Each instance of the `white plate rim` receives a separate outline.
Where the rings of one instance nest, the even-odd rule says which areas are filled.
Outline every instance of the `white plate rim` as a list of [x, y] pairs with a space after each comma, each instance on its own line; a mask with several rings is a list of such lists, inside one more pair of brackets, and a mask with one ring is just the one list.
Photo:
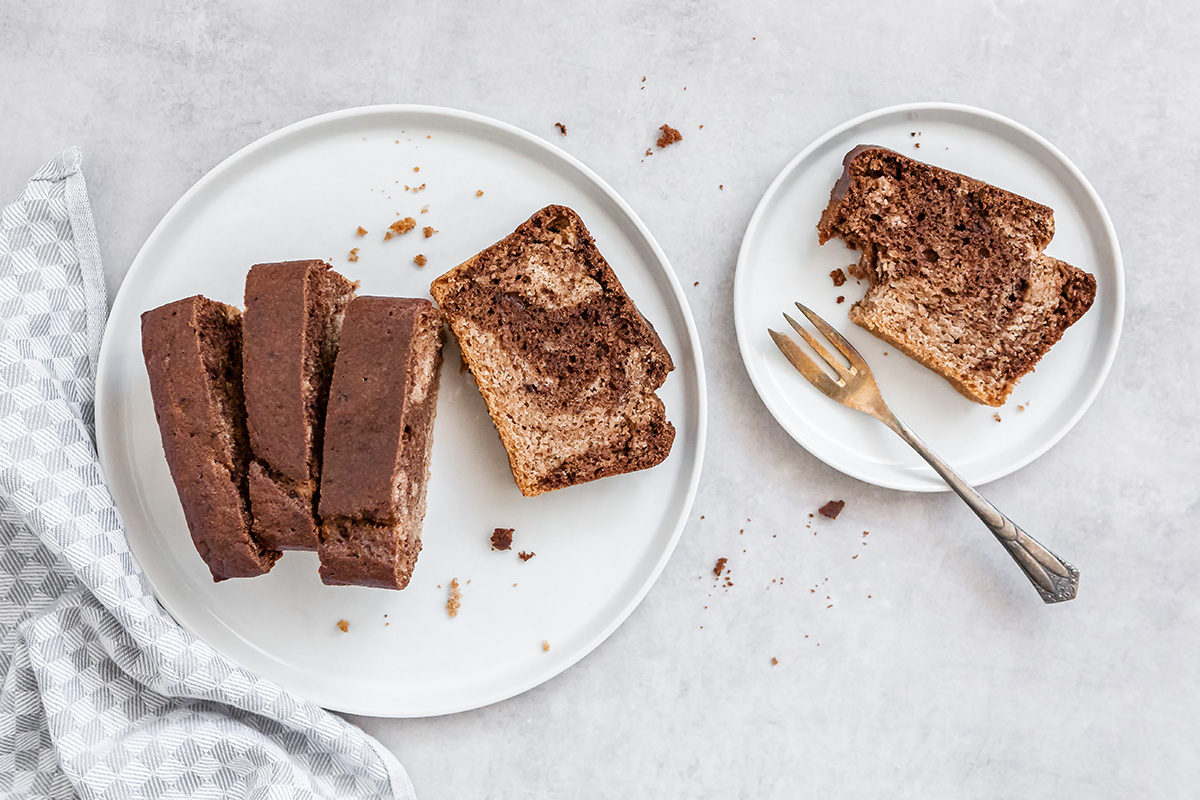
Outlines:
[[1086, 396], [1069, 418], [1051, 435], [1021, 458], [985, 473], [976, 483], [982, 485], [1016, 472], [1044, 454], [1062, 439], [1086, 413], [1104, 384], [1116, 355], [1123, 326], [1125, 303], [1125, 277], [1122, 253], [1110, 215], [1091, 183], [1069, 158], [1047, 139], [1023, 124], [995, 112], [965, 104], [937, 101], [921, 101], [888, 106], [865, 113], [839, 124], [814, 140], [784, 166], [764, 193], [749, 221], [739, 249], [734, 278], [734, 307], [735, 327], [741, 358], [758, 396], [779, 425], [808, 452], [832, 468], [864, 482], [894, 490], [916, 492], [945, 492], [951, 490], [945, 483], [909, 483], [902, 480], [890, 480], [863, 472], [848, 461], [814, 446], [804, 429], [791, 420], [788, 410], [780, 406], [764, 388], [763, 380], [751, 356], [751, 331], [744, 311], [750, 249], [758, 228], [780, 189], [798, 167], [826, 143], [849, 130], [878, 118], [905, 112], [956, 112], [968, 116], [976, 116], [1009, 128], [1041, 147], [1061, 164], [1077, 183], [1097, 212], [1112, 252], [1115, 271], [1114, 295], [1116, 324], [1103, 357], [1102, 367], [1095, 375]]
[[[542, 138], [515, 125], [485, 115], [453, 108], [426, 104], [378, 104], [342, 109], [309, 117], [269, 133], [238, 149], [204, 174], [170, 208], [143, 243], [125, 275], [108, 312], [97, 364], [94, 404], [97, 453], [106, 481], [116, 465], [109, 442], [122, 429], [113, 422], [118, 405], [109, 396], [105, 378], [113, 369], [115, 335], [109, 321], [122, 313], [130, 293], [125, 290], [145, 267], [144, 257], [195, 195], [247, 157], [281, 139], [308, 129], [352, 117], [398, 114], [423, 114], [496, 128], [566, 164], [611, 201], [649, 247], [657, 267], [667, 279], [672, 299], [682, 315], [688, 345], [693, 353], [697, 415], [694, 456], [687, 481], [687, 492], [669, 539], [642, 585], [597, 633], [579, 645], [569, 657], [545, 669], [533, 671], [526, 680], [505, 688], [484, 701], [447, 705], [414, 713], [382, 712], [376, 707], [363, 707], [356, 704], [319, 703], [322, 707], [338, 712], [384, 718], [416, 718], [441, 716], [482, 708], [515, 697], [557, 677], [595, 650], [630, 617], [657, 581], [676, 548], [692, 510], [702, 472], [707, 434], [708, 412], [707, 383], [699, 334], [682, 286], [663, 249], [630, 204], [598, 174], [574, 156]], [[129, 552], [148, 582], [157, 602], [177, 624], [203, 641], [163, 598], [130, 543]], [[247, 669], [227, 653], [214, 646], [222, 655]]]

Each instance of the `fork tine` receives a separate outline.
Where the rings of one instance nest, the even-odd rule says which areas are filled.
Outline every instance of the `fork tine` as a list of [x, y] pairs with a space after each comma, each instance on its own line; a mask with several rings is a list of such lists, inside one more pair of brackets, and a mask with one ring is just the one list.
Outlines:
[[793, 366], [815, 387], [825, 394], [835, 399], [840, 395], [842, 386], [831, 378], [814, 360], [801, 350], [797, 344], [785, 335], [776, 331], [767, 329], [779, 349]]
[[849, 369], [823, 347], [807, 330], [788, 314], [784, 313], [785, 318], [796, 332], [800, 334], [813, 349], [838, 375], [843, 380], [851, 375], [853, 371]]
[[869, 368], [865, 361], [859, 353], [846, 338], [813, 311], [797, 301], [796, 306], [808, 319], [849, 361], [854, 368], [859, 371], [869, 373]]

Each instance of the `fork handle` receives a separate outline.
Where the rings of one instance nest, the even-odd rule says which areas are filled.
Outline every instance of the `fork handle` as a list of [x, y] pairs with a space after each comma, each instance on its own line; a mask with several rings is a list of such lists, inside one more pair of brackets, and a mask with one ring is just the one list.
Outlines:
[[1076, 596], [1079, 573], [1075, 567], [1057, 556], [1026, 533], [963, 479], [893, 413], [880, 419], [920, 454], [987, 526], [1021, 568], [1047, 604], [1071, 600]]

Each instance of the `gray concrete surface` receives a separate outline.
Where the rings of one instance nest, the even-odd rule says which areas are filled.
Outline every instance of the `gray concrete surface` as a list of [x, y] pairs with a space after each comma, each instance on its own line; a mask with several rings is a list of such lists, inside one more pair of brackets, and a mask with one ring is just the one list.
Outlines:
[[[1189, 796], [1200, 782], [1199, 602], [1197, 364], [1195, 235], [1200, 21], [1194, 4], [1105, 0], [885, 3], [619, 1], [608, 3], [367, 2], [295, 3], [7, 0], [0, 5], [0, 196], [8, 196], [41, 163], [66, 145], [81, 144], [111, 294], [155, 223], [189, 186], [228, 154], [274, 129], [316, 113], [370, 103], [420, 102], [480, 111], [550, 138], [599, 172], [631, 202], [661, 243], [685, 284], [700, 330], [710, 378], [710, 442], [700, 499], [675, 556], [641, 607], [607, 643], [557, 680], [497, 706], [435, 720], [356, 720], [401, 757], [422, 797], [810, 797]], [[925, 99], [965, 102], [1012, 116], [1054, 141], [1090, 178], [1111, 212], [1126, 258], [1128, 301], [1123, 343], [1107, 385], [1084, 420], [1047, 456], [988, 489], [995, 502], [1070, 556], [1086, 573], [1078, 602], [1043, 608], [964, 507], [952, 497], [906, 495], [864, 485], [823, 465], [787, 437], [759, 402], [740, 362], [732, 323], [732, 278], [740, 236], [759, 197], [778, 170], [810, 140], [843, 120], [880, 106]], [[809, 512], [833, 496], [847, 499], [847, 511], [818, 536], [799, 535]], [[719, 555], [733, 555], [737, 585], [708, 599], [711, 581], [697, 580]], [[686, 132], [684, 143], [643, 163], [641, 155], [665, 120]], [[834, 610], [807, 590], [828, 576]], [[935, 584], [920, 560], [932, 555], [946, 564]], [[782, 573], [788, 588], [765, 586]]]

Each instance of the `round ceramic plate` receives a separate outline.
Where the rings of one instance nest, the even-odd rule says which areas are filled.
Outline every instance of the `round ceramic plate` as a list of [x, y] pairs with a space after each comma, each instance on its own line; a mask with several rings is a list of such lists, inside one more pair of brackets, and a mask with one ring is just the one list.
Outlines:
[[[702, 360], [694, 322], [674, 272], [646, 227], [615, 191], [580, 162], [527, 132], [478, 115], [432, 107], [382, 106], [336, 112], [297, 123], [251, 144], [216, 167], [181, 198], [153, 232], [132, 265], [112, 309], [100, 359], [96, 405], [99, 454], [127, 530], [130, 546], [163, 605], [181, 624], [236, 662], [328, 708], [367, 715], [406, 717], [439, 715], [478, 707], [516, 695], [560, 673], [594, 649], [630, 614], [658, 576], [677, 542], [697, 486], [705, 437], [706, 411]], [[141, 312], [196, 293], [241, 306], [246, 270], [256, 262], [322, 257], [362, 284], [358, 293], [426, 297], [431, 280], [503, 237], [538, 209], [555, 202], [579, 212], [631, 297], [656, 328], [677, 366], [660, 392], [678, 435], [668, 460], [655, 468], [526, 499], [518, 492], [487, 409], [452, 340], [445, 349], [421, 556], [405, 591], [323, 586], [315, 553], [288, 552], [267, 576], [214, 583], [193, 547], [161, 448], [140, 347]], [[426, 239], [421, 230], [383, 242], [384, 229], [402, 215], [438, 230]], [[491, 551], [490, 534], [496, 526], [516, 529], [511, 552]], [[453, 620], [446, 610], [449, 583], [456, 577], [462, 588], [462, 608]], [[419, 253], [429, 261], [422, 269], [413, 263]], [[524, 562], [517, 551], [537, 554]]]
[[[961, 105], [922, 103], [882, 109], [842, 124], [810, 145], [785, 168], [768, 189], [752, 217], [740, 250], [735, 281], [735, 320], [740, 349], [751, 380], [768, 409], [793, 438], [821, 460], [847, 474], [876, 485], [908, 491], [943, 491], [948, 487], [903, 441], [870, 417], [837, 404], [813, 388], [784, 358], [767, 334], [767, 328], [791, 332], [781, 313], [796, 313], [792, 301], [802, 301], [840, 330], [870, 363], [886, 402], [972, 484], [983, 484], [1006, 475], [1031, 462], [1061, 439], [1086, 411], [1102, 385], [1117, 349], [1123, 314], [1124, 280], [1120, 251], [1109, 216], [1089, 182], [1063, 154], [1036, 133], [997, 114]], [[1054, 208], [1056, 234], [1046, 252], [1096, 275], [1098, 289], [1095, 303], [1018, 385], [1003, 408], [982, 407], [959, 394], [944, 379], [848, 321], [847, 311], [868, 287], [852, 278], [839, 289], [832, 284], [830, 271], [855, 263], [859, 255], [835, 239], [819, 247], [816, 226], [842, 168], [842, 157], [857, 144], [883, 145], [913, 158], [986, 181]]]

